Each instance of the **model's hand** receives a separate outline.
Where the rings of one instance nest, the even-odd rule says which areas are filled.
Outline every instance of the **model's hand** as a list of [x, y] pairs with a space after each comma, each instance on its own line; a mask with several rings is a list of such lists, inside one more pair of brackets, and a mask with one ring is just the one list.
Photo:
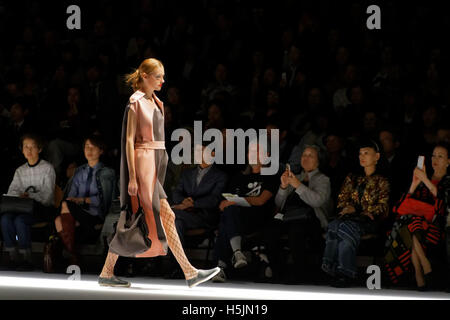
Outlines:
[[22, 198], [29, 198], [29, 194], [26, 192], [23, 193], [23, 194], [18, 197]]
[[130, 180], [128, 186], [128, 192], [130, 196], [136, 196], [137, 194], [138, 189], [137, 182], [134, 178], [133, 180]]

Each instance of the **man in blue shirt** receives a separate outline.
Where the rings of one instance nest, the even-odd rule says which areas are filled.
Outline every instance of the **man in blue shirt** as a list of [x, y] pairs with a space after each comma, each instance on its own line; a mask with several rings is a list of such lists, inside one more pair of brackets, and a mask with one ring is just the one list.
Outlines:
[[100, 157], [105, 150], [105, 146], [98, 136], [93, 136], [86, 139], [83, 146], [85, 158], [89, 162], [77, 168], [72, 179], [68, 183], [66, 199], [61, 203], [61, 213], [55, 220], [55, 227], [61, 238], [65, 248], [70, 254], [70, 264], [79, 265], [78, 257], [75, 251], [75, 228], [77, 228], [76, 241], [82, 243], [95, 241], [99, 235], [100, 229], [95, 227], [104, 223], [104, 219], [109, 210], [113, 198], [116, 193], [116, 180], [114, 170], [103, 165], [100, 161]]

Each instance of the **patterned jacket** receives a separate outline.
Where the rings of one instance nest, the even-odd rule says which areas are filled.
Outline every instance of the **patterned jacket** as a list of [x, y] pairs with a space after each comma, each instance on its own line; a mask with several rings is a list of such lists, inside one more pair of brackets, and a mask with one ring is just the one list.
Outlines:
[[342, 209], [348, 206], [352, 206], [355, 207], [357, 213], [370, 213], [377, 219], [382, 219], [387, 217], [389, 212], [389, 183], [387, 178], [381, 175], [376, 173], [369, 176], [353, 174], [351, 172], [345, 179], [338, 198], [337, 208]]

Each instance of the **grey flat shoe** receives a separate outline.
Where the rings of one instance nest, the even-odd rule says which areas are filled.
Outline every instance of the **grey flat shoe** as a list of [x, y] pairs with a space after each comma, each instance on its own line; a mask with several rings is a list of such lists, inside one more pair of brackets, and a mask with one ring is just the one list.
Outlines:
[[113, 276], [109, 278], [107, 278], [99, 277], [98, 280], [99, 285], [102, 286], [121, 287], [130, 287], [131, 285], [131, 283], [127, 281], [122, 280], [116, 277], [117, 276]]
[[197, 276], [191, 279], [187, 280], [186, 281], [189, 288], [195, 287], [196, 286], [211, 279], [221, 271], [222, 270], [218, 267], [215, 268], [206, 270], [198, 270], [198, 272]]

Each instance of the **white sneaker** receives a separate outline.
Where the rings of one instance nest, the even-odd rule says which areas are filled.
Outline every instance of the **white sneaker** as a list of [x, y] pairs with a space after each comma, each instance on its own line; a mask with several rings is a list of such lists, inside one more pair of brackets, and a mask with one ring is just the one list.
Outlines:
[[220, 272], [212, 278], [212, 282], [217, 283], [222, 283], [226, 282], [226, 275], [223, 268], [220, 268]]
[[239, 250], [236, 250], [233, 255], [232, 260], [233, 267], [237, 269], [242, 268], [248, 265], [246, 256]]

